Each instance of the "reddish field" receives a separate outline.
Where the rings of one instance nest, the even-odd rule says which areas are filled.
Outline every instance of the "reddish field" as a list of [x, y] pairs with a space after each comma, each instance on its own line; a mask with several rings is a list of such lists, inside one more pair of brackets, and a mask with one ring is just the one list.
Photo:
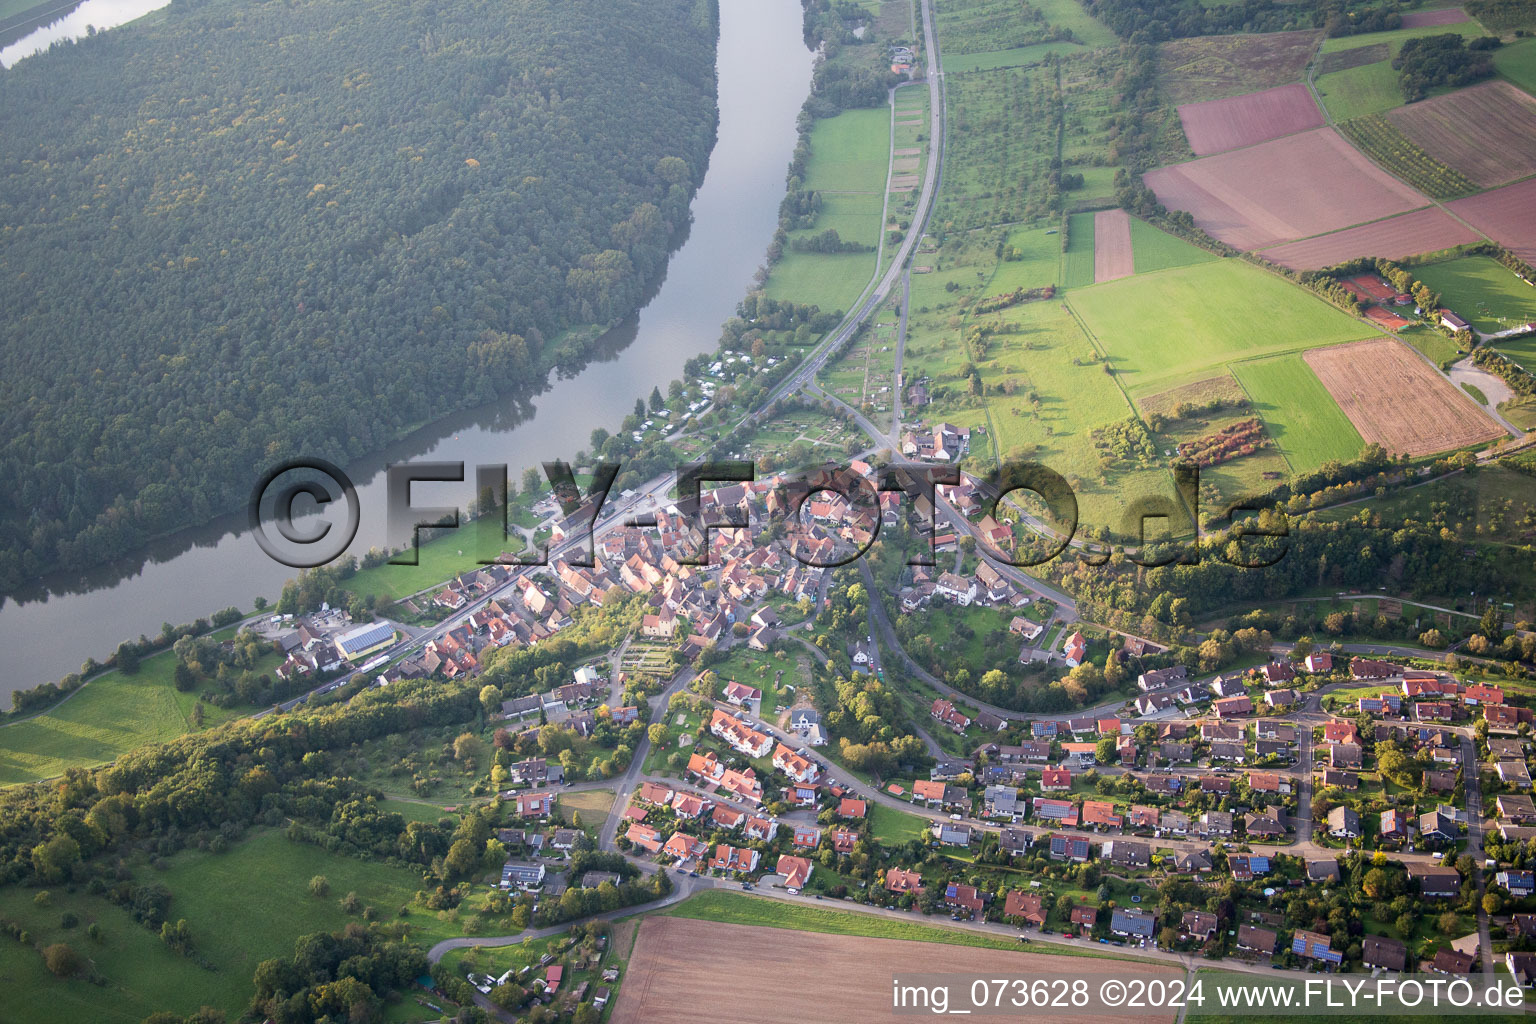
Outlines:
[[1378, 443], [1391, 452], [1422, 456], [1505, 437], [1505, 432], [1474, 405], [1470, 398], [1437, 372], [1416, 352], [1394, 339], [1382, 338], [1307, 351], [1302, 356], [1367, 443]]
[[1384, 172], [1329, 127], [1299, 134], [1238, 150], [1148, 172], [1143, 179], [1169, 209], [1190, 211], [1199, 226], [1215, 238], [1242, 249], [1257, 249], [1358, 224], [1428, 205], [1428, 198]]
[[[1072, 978], [1093, 971], [1123, 979], [1183, 976], [1173, 968], [1132, 961], [1098, 961], [1086, 969], [1082, 959], [915, 941], [824, 934], [654, 916], [644, 921], [611, 1017], [612, 1024], [780, 1024], [787, 1021], [912, 1022], [914, 1012], [896, 1013], [893, 1007], [893, 978], [908, 973], [1009, 977], [1035, 976]], [[1124, 1013], [1071, 1015], [1071, 1021], [1112, 1023], [1126, 1019]], [[1173, 1022], [1175, 1012], [1137, 1012], [1141, 1020]], [[932, 1019], [932, 1012], [919, 1012], [918, 1016]], [[951, 1006], [963, 1005], [956, 994]]]
[[1320, 126], [1326, 122], [1306, 85], [1298, 83], [1230, 98], [1183, 105], [1177, 109], [1193, 153], [1202, 156], [1251, 145]]
[[1134, 271], [1134, 266], [1129, 214], [1123, 209], [1098, 212], [1095, 216], [1095, 282], [1104, 282], [1132, 275]]
[[1369, 224], [1330, 233], [1265, 250], [1262, 255], [1276, 263], [1294, 270], [1318, 269], [1363, 256], [1376, 256], [1395, 259], [1477, 241], [1480, 236], [1440, 209], [1432, 207]]
[[1455, 24], [1470, 20], [1465, 11], [1460, 8], [1450, 8], [1441, 10], [1406, 13], [1402, 15], [1402, 29]]
[[1386, 115], [1406, 135], [1426, 151], [1486, 189], [1536, 173], [1536, 100], [1515, 86], [1502, 80], [1486, 82], [1396, 109]]
[[1536, 262], [1536, 179], [1531, 179], [1490, 192], [1449, 203], [1448, 207], [1452, 212], [1506, 247], [1528, 262]]
[[1236, 95], [1299, 81], [1316, 53], [1322, 33], [1313, 29], [1283, 33], [1241, 34], [1187, 38], [1168, 41], [1158, 46], [1159, 83], [1170, 100], [1177, 104]]
[[1388, 284], [1375, 274], [1363, 274], [1348, 279], [1342, 282], [1345, 288], [1366, 299], [1380, 301], [1389, 300], [1395, 297], [1397, 293]]
[[1364, 313], [1365, 317], [1390, 331], [1397, 331], [1410, 326], [1412, 322], [1387, 309], [1380, 306], [1373, 306]]

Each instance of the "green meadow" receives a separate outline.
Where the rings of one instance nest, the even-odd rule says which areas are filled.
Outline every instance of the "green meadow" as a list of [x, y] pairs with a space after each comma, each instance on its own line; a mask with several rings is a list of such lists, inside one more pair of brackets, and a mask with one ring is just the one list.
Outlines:
[[1134, 395], [1147, 395], [1212, 374], [1228, 361], [1367, 337], [1371, 331], [1351, 317], [1283, 279], [1238, 260], [1221, 260], [1152, 274], [1144, 274], [1074, 291], [1068, 299], [1108, 357], [1123, 385]]
[[1135, 273], [1140, 274], [1183, 267], [1218, 260], [1218, 255], [1159, 229], [1133, 216], [1130, 223]]
[[1320, 76], [1315, 82], [1316, 88], [1329, 115], [1337, 122], [1367, 115], [1381, 113], [1403, 105], [1404, 99], [1397, 71], [1392, 68], [1390, 61], [1381, 61]]
[[1324, 41], [1321, 48], [1321, 53], [1331, 53], [1381, 43], [1389, 44], [1393, 56], [1397, 55], [1403, 43], [1410, 39], [1443, 34], [1458, 34], [1472, 38], [1486, 34], [1481, 26], [1472, 20], [1462, 23], [1438, 26], [1428, 26], [1329, 38]]
[[1512, 272], [1491, 257], [1476, 255], [1415, 267], [1413, 273], [1428, 286], [1441, 294], [1443, 305], [1454, 310], [1480, 332], [1494, 333], [1525, 323], [1536, 321], [1536, 288], [1524, 283]]
[[1492, 56], [1494, 65], [1499, 74], [1529, 92], [1536, 94], [1536, 39], [1527, 39], [1502, 47], [1494, 52]]
[[804, 186], [810, 190], [842, 192], [853, 191], [883, 193], [889, 161], [891, 114], [889, 106], [849, 110], [832, 117], [817, 120], [810, 133], [811, 158]]
[[1292, 353], [1271, 358], [1234, 363], [1231, 369], [1244, 388], [1278, 448], [1296, 473], [1311, 470], [1330, 460], [1348, 460], [1357, 457], [1364, 443], [1354, 426], [1339, 408], [1300, 353]]
[[1072, 214], [1069, 219], [1069, 233], [1068, 246], [1061, 256], [1061, 283], [1064, 288], [1079, 288], [1094, 284], [1095, 277], [1094, 252], [1095, 241], [1094, 214], [1089, 213]]

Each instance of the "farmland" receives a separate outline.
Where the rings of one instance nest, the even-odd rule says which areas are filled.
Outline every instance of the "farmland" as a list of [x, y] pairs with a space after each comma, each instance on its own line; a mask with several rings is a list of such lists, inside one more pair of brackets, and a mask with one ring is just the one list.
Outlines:
[[1158, 51], [1159, 85], [1170, 101], [1179, 104], [1222, 98], [1299, 81], [1317, 46], [1322, 33], [1308, 30], [1282, 33], [1197, 37], [1173, 40], [1160, 44]]
[[1394, 30], [1328, 38], [1322, 43], [1321, 52], [1327, 54], [1363, 47], [1385, 44], [1389, 47], [1391, 56], [1396, 56], [1403, 43], [1414, 38], [1451, 33], [1460, 34], [1471, 38], [1484, 34], [1482, 28], [1474, 22], [1466, 21], [1448, 26], [1434, 25], [1424, 25]]
[[1536, 173], [1536, 100], [1505, 81], [1490, 81], [1406, 106], [1387, 115], [1404, 134], [1482, 187], [1492, 187]]
[[1413, 274], [1432, 289], [1440, 293], [1444, 304], [1453, 309], [1480, 332], [1495, 333], [1522, 323], [1536, 321], [1536, 289], [1524, 283], [1496, 260], [1485, 256], [1472, 256], [1416, 267]]
[[1438, 10], [1411, 12], [1402, 15], [1402, 28], [1413, 29], [1431, 26], [1443, 26], [1466, 22], [1469, 18], [1464, 10], [1452, 7]]
[[1042, 43], [1002, 50], [953, 55], [945, 51], [942, 59], [944, 72], [950, 75], [1003, 68], [1025, 67], [1037, 63], [1052, 55], [1062, 55], [1080, 52], [1083, 48], [1080, 44], [1058, 41]]
[[1065, 288], [1074, 288], [1093, 284], [1096, 272], [1096, 217], [1092, 214], [1075, 214], [1070, 217], [1068, 246], [1062, 255], [1061, 285]]
[[1531, 179], [1458, 201], [1448, 204], [1451, 211], [1528, 262], [1536, 261], [1536, 179]]
[[1097, 213], [1094, 218], [1094, 251], [1095, 261], [1094, 282], [1104, 282], [1131, 275], [1135, 270], [1132, 249], [1132, 240], [1129, 215], [1123, 210], [1110, 210]]
[[1434, 252], [1479, 240], [1478, 234], [1436, 206], [1425, 209], [1263, 250], [1260, 254], [1280, 265], [1299, 270], [1324, 268], [1361, 256], [1377, 256], [1396, 259], [1419, 253]]
[[1358, 456], [1365, 442], [1300, 355], [1294, 353], [1267, 359], [1254, 360], [1233, 364], [1232, 371], [1249, 395], [1266, 428], [1294, 472], [1306, 472], [1332, 460], [1347, 461]]
[[1439, 199], [1448, 199], [1478, 191], [1478, 185], [1459, 171], [1449, 167], [1428, 153], [1400, 130], [1397, 116], [1370, 115], [1343, 123], [1340, 128], [1359, 148], [1382, 166], [1429, 196]]
[[1132, 218], [1130, 226], [1135, 273], [1146, 273], [1176, 268], [1213, 261], [1219, 258], [1216, 254], [1156, 228], [1136, 218]]
[[1391, 66], [1389, 60], [1383, 59], [1318, 76], [1315, 85], [1329, 114], [1337, 121], [1382, 113], [1400, 106], [1405, 102], [1398, 73]]
[[1505, 434], [1462, 393], [1409, 348], [1394, 339], [1377, 339], [1306, 352], [1304, 358], [1365, 441], [1379, 444], [1393, 453], [1423, 456], [1492, 440]]
[[1323, 125], [1324, 119], [1305, 84], [1295, 83], [1267, 90], [1223, 99], [1187, 104], [1179, 107], [1179, 115], [1192, 150], [1198, 156], [1205, 156], [1270, 140]]
[[1188, 211], [1207, 233], [1238, 248], [1256, 249], [1407, 211], [1425, 205], [1425, 197], [1379, 170], [1332, 129], [1321, 129], [1149, 172], [1143, 178], [1168, 208]]
[[1279, 278], [1236, 260], [1224, 260], [1122, 280], [1072, 293], [1069, 300], [1109, 359], [1123, 385], [1134, 395], [1152, 394], [1208, 375], [1228, 360], [1357, 338], [1370, 331], [1354, 319]]
[[1536, 93], [1536, 39], [1527, 39], [1504, 47], [1493, 52], [1493, 63], [1498, 73], [1527, 91]]
[[[992, 948], [967, 948], [909, 940], [823, 934], [655, 916], [644, 923], [611, 1019], [617, 1024], [691, 1024], [698, 1019], [698, 1006], [710, 1006], [710, 1019], [725, 1024], [744, 1024], [802, 1018], [812, 1006], [816, 1020], [900, 1021], [908, 1018], [891, 1007], [891, 964], [921, 963], [926, 971], [1021, 973], [1062, 969], [1060, 957]], [[697, 949], [752, 949], [752, 956], [738, 959], [730, 971], [698, 972]], [[1115, 965], [1125, 976], [1167, 976], [1174, 969], [1128, 961]], [[1080, 1018], [1107, 1022], [1121, 1018], [1107, 1014]], [[805, 971], [806, 963], [817, 964], [817, 971]], [[793, 976], [796, 983], [787, 986], [783, 979]], [[1171, 1021], [1175, 1015], [1170, 1011], [1160, 1018]]]

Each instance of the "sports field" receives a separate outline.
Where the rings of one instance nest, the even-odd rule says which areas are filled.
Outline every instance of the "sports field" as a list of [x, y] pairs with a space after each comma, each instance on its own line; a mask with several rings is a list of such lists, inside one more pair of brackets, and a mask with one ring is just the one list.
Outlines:
[[1352, 318], [1284, 280], [1237, 260], [1221, 260], [1153, 274], [1145, 274], [1072, 293], [1068, 299], [1107, 354], [1122, 383], [1134, 395], [1149, 395], [1217, 372], [1229, 360], [1358, 338], [1371, 332]]
[[1304, 472], [1318, 467], [1330, 460], [1346, 461], [1357, 457], [1364, 444], [1358, 432], [1337, 405], [1299, 353], [1232, 364], [1232, 371], [1244, 388], [1278, 448], [1294, 472]]
[[1443, 304], [1458, 313], [1477, 330], [1486, 333], [1495, 333], [1525, 323], [1536, 322], [1536, 288], [1523, 282], [1512, 272], [1489, 256], [1470, 256], [1448, 261], [1416, 267], [1413, 273], [1432, 289], [1441, 294]]
[[[723, 1024], [753, 1024], [800, 1019], [832, 1021], [908, 1021], [912, 1011], [898, 1012], [892, 1005], [892, 976], [908, 964], [913, 971], [978, 974], [986, 976], [1061, 975], [1082, 969], [1078, 962], [1053, 955], [992, 948], [967, 948], [939, 943], [807, 932], [668, 917], [649, 917], [644, 922], [611, 1018], [614, 1024], [695, 1024], [701, 1006], [709, 1007], [709, 1020]], [[699, 972], [698, 950], [750, 950], [752, 955], [733, 958], [730, 970]], [[1118, 977], [1172, 977], [1177, 968], [1134, 961], [1113, 964]], [[1123, 1020], [1123, 1014], [1085, 1015], [1074, 1018], [1088, 1022]], [[1175, 1012], [1140, 1014], [1143, 1019], [1173, 1021]]]

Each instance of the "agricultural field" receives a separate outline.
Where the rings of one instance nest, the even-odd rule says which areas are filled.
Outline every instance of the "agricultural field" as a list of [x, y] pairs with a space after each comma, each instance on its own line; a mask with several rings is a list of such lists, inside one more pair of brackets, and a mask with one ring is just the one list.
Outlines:
[[807, 189], [826, 192], [883, 192], [888, 169], [891, 114], [889, 106], [847, 110], [831, 118], [817, 119], [810, 134], [811, 157], [804, 184]]
[[1117, 209], [1099, 212], [1094, 215], [1094, 282], [1105, 282], [1129, 276], [1136, 271], [1133, 257], [1130, 218], [1126, 211]]
[[1511, 84], [1498, 80], [1482, 83], [1406, 106], [1387, 115], [1416, 144], [1484, 188], [1492, 187], [1536, 173], [1536, 99]]
[[1134, 260], [1134, 271], [1139, 274], [1171, 269], [1214, 261], [1220, 258], [1216, 254], [1161, 230], [1139, 219], [1131, 218], [1130, 228]]
[[[1383, 113], [1401, 106], [1405, 102], [1398, 71], [1392, 68], [1388, 58], [1354, 66], [1347, 69], [1320, 75], [1314, 84], [1329, 115], [1336, 121], [1344, 121], [1359, 117]], [[1361, 51], [1342, 51], [1347, 54]]]
[[1072, 54], [1083, 51], [1084, 47], [1077, 43], [1059, 41], [1042, 43], [1002, 50], [962, 54], [950, 54], [946, 49], [942, 58], [944, 72], [949, 75], [1009, 68], [1026, 67], [1040, 62], [1049, 56]]
[[[1207, 515], [1217, 514], [1237, 499], [1255, 496], [1272, 490], [1277, 481], [1289, 475], [1289, 465], [1270, 439], [1267, 446], [1224, 462], [1201, 466], [1200, 473], [1202, 506]], [[1236, 428], [1253, 418], [1255, 411], [1247, 405], [1246, 396], [1231, 377], [1227, 376], [1163, 393], [1172, 396], [1180, 392], [1197, 393], [1202, 385], [1214, 385], [1224, 391], [1231, 390], [1245, 405], [1215, 411], [1194, 413], [1184, 418], [1172, 418], [1171, 413], [1177, 402], [1191, 399], [1177, 399], [1170, 405], [1166, 398], [1157, 395], [1149, 404], [1168, 409], [1161, 429], [1152, 433], [1158, 449], [1178, 451], [1180, 446], [1215, 436], [1226, 430]]]
[[[0, 949], [0, 974], [6, 978], [6, 1014], [17, 1020], [60, 1019], [135, 1024], [158, 1010], [191, 1013], [204, 1004], [215, 1006], [233, 1019], [244, 1010], [253, 991], [251, 978], [261, 960], [291, 954], [295, 937], [315, 931], [338, 929], [362, 918], [344, 914], [337, 900], [350, 892], [391, 920], [423, 886], [419, 872], [327, 853], [320, 848], [291, 842], [278, 831], [265, 831], [236, 844], [222, 855], [187, 850], [172, 857], [168, 869], [139, 880], [162, 883], [173, 895], [168, 914], [171, 920], [187, 919], [195, 953], [215, 966], [211, 971], [171, 951], [160, 938], [103, 897], [56, 889], [49, 907], [36, 906], [33, 889], [12, 887], [0, 895], [0, 913], [27, 928], [38, 945], [67, 941], [93, 960], [107, 982], [100, 987], [52, 977], [33, 946], [7, 942]], [[414, 906], [401, 919], [425, 942], [457, 932], [456, 913], [440, 922], [437, 912]], [[331, 887], [327, 898], [310, 897], [307, 884], [314, 875], [325, 875]], [[99, 944], [85, 937], [85, 928], [99, 923], [104, 936]], [[68, 910], [81, 922], [74, 929], [62, 929], [59, 919]]]
[[1377, 256], [1394, 259], [1427, 252], [1435, 252], [1480, 240], [1480, 235], [1436, 206], [1421, 210], [1262, 250], [1260, 254], [1279, 265], [1298, 270], [1326, 268], [1362, 256]]
[[1454, 169], [1432, 156], [1400, 130], [1400, 118], [1395, 114], [1391, 116], [1370, 115], [1345, 122], [1339, 126], [1341, 131], [1363, 151], [1381, 166], [1429, 196], [1438, 199], [1448, 199], [1478, 191], [1480, 187], [1460, 171]]
[[1385, 43], [1379, 43], [1368, 46], [1319, 55], [1313, 67], [1313, 73], [1317, 76], [1324, 76], [1338, 72], [1377, 63], [1389, 61], [1391, 57], [1391, 47]]
[[1364, 445], [1359, 433], [1339, 408], [1299, 353], [1234, 363], [1231, 370], [1250, 397], [1254, 409], [1264, 421], [1267, 430], [1294, 473], [1307, 472], [1331, 460], [1347, 461], [1357, 457]]
[[1523, 323], [1536, 322], [1536, 288], [1523, 282], [1511, 271], [1492, 258], [1485, 256], [1470, 256], [1454, 260], [1415, 267], [1412, 273], [1428, 286], [1441, 294], [1443, 304], [1454, 310], [1480, 332], [1495, 333]]
[[1223, 260], [1123, 280], [1074, 292], [1068, 299], [1112, 364], [1120, 382], [1133, 396], [1153, 394], [1187, 382], [1210, 376], [1230, 360], [1354, 339], [1370, 332], [1358, 321], [1282, 279], [1237, 260]]
[[[968, 949], [941, 943], [830, 934], [759, 927], [673, 917], [650, 917], [642, 923], [626, 982], [617, 998], [611, 1020], [616, 1024], [689, 1024], [698, 1019], [698, 1006], [710, 1006], [712, 1021], [729, 1024], [798, 1018], [813, 1006], [818, 1019], [868, 1022], [909, 1020], [912, 1011], [901, 1013], [892, 1008], [890, 970], [871, 971], [869, 964], [921, 963], [923, 971], [1014, 974], [1061, 970], [1061, 957], [986, 947]], [[738, 959], [731, 970], [699, 974], [696, 949], [752, 949], [752, 956]], [[1128, 960], [1115, 967], [1126, 977], [1171, 977], [1175, 968]], [[1084, 1015], [1081, 1020], [1110, 1022], [1124, 1019], [1115, 1014]], [[1173, 1021], [1176, 1014], [1147, 1014], [1145, 1019]], [[819, 965], [814, 973], [803, 970], [807, 962]], [[796, 983], [785, 986], [784, 978], [794, 976]]]
[[1470, 20], [1450, 25], [1423, 25], [1386, 31], [1328, 38], [1322, 42], [1321, 53], [1325, 55], [1358, 48], [1386, 44], [1389, 48], [1389, 55], [1395, 57], [1404, 42], [1414, 38], [1451, 33], [1460, 34], [1472, 39], [1484, 34], [1482, 27]]
[[1320, 129], [1238, 150], [1148, 172], [1143, 178], [1168, 208], [1188, 211], [1207, 233], [1240, 249], [1258, 249], [1426, 206], [1426, 197], [1381, 171], [1332, 129]]
[[1528, 263], [1536, 261], [1536, 179], [1531, 179], [1485, 193], [1452, 202], [1447, 206], [1453, 213], [1507, 248]]
[[1529, 92], [1536, 93], [1536, 39], [1527, 39], [1500, 48], [1493, 53], [1492, 58], [1496, 71], [1505, 78]]
[[1069, 232], [1068, 245], [1061, 257], [1061, 283], [1064, 288], [1076, 288], [1094, 283], [1096, 272], [1096, 240], [1095, 233], [1096, 215], [1083, 213], [1071, 215], [1069, 219]]
[[1504, 432], [1461, 392], [1411, 349], [1394, 339], [1375, 339], [1306, 352], [1304, 358], [1365, 441], [1378, 444], [1390, 451], [1417, 457], [1482, 443], [1504, 436]]
[[1300, 81], [1321, 37], [1321, 32], [1308, 30], [1256, 35], [1225, 35], [1171, 40], [1158, 45], [1159, 86], [1171, 102], [1178, 104], [1228, 97]]
[[1409, 12], [1402, 15], [1402, 28], [1411, 29], [1433, 26], [1443, 26], [1461, 23], [1469, 20], [1465, 11], [1455, 6], [1436, 10]]
[[1322, 126], [1324, 118], [1307, 87], [1299, 82], [1258, 92], [1179, 106], [1178, 112], [1191, 148], [1197, 156], [1205, 156], [1251, 145]]
[[988, 285], [988, 293], [999, 294], [1019, 288], [1032, 289], [1060, 283], [1061, 273], [1061, 237], [1059, 232], [1048, 233], [1046, 228], [1017, 228], [1007, 231], [1004, 247], [1016, 258], [1006, 258], [998, 264]]
[[[1012, 49], [1047, 41], [1047, 21], [1021, 18], [1018, 5], [1004, 0], [955, 0], [935, 8], [935, 26], [941, 41], [942, 53], [956, 55]], [[1082, 14], [1081, 9], [1071, 0], [1064, 1]]]

